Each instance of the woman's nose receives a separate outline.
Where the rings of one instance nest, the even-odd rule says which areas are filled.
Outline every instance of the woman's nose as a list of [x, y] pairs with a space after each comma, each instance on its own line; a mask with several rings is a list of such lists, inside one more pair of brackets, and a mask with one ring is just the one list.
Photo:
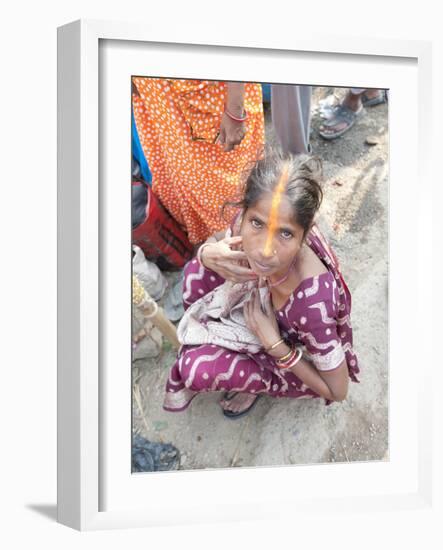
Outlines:
[[259, 251], [260, 249], [260, 255], [263, 259], [272, 257], [274, 253], [274, 245], [273, 240], [272, 238], [268, 238], [262, 242]]
[[272, 257], [273, 253], [272, 251], [272, 247], [266, 248], [268, 247], [263, 247], [263, 248], [261, 251], [261, 256], [264, 258], [268, 258]]

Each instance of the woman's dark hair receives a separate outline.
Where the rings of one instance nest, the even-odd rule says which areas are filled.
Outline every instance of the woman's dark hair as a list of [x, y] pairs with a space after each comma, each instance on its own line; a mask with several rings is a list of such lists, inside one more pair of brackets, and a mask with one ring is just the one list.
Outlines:
[[223, 209], [227, 206], [241, 208], [245, 211], [256, 204], [265, 193], [272, 193], [276, 187], [284, 170], [287, 169], [288, 178], [284, 193], [293, 208], [294, 221], [303, 228], [305, 238], [314, 221], [314, 217], [322, 202], [323, 194], [320, 184], [322, 177], [322, 161], [317, 157], [306, 155], [295, 155], [287, 154], [275, 149], [267, 149], [263, 158], [254, 165], [241, 189], [242, 200], [226, 203]]

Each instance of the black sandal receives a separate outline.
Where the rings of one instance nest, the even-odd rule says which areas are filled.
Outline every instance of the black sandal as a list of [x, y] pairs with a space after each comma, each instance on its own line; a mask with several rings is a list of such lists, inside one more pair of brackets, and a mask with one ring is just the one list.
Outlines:
[[[231, 419], [236, 419], [244, 416], [249, 413], [257, 402], [260, 396], [259, 394], [256, 394], [254, 400], [250, 406], [242, 411], [236, 412], [229, 411], [222, 408], [224, 416]], [[230, 392], [225, 392], [223, 396], [225, 400], [229, 401], [235, 397], [239, 392], [232, 391]]]
[[[332, 140], [337, 138], [344, 134], [352, 127], [363, 110], [363, 106], [356, 112], [344, 105], [337, 105], [334, 109], [332, 118], [322, 124], [322, 129], [319, 129], [319, 135], [326, 140]], [[331, 129], [341, 123], [346, 123], [345, 127], [339, 130], [334, 131]]]
[[386, 102], [387, 100], [387, 95], [386, 90], [379, 90], [378, 94], [370, 99], [364, 91], [361, 97], [361, 99], [362, 105], [365, 107], [369, 107], [378, 105]]

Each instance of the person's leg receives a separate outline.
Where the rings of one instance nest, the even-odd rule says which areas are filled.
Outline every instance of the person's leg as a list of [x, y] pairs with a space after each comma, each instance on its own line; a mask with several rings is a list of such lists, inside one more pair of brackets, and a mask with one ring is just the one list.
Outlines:
[[163, 403], [163, 409], [170, 412], [180, 412], [186, 409], [198, 392], [188, 389], [185, 385], [181, 375], [181, 363], [183, 359], [183, 354], [182, 352], [175, 362], [170, 371], [165, 390], [166, 390]]
[[361, 95], [367, 90], [360, 88], [350, 88], [342, 101], [342, 105], [344, 105], [356, 112], [360, 110], [362, 105], [361, 100]]
[[359, 110], [363, 106], [367, 105], [369, 106], [384, 102], [385, 98], [383, 90], [379, 89], [350, 88], [348, 93], [343, 100], [342, 104], [347, 106], [355, 112]]
[[352, 94], [357, 95], [359, 95], [365, 92], [367, 90], [364, 88], [352, 88], [353, 87], [349, 88], [349, 90]]
[[387, 95], [386, 90], [382, 89], [366, 89], [361, 96], [361, 100], [364, 107], [371, 107], [387, 102]]
[[311, 86], [285, 85], [273, 84], [271, 87], [271, 108], [273, 125], [277, 136], [284, 151], [295, 154], [306, 153], [310, 152], [310, 118], [311, 96]]
[[198, 393], [213, 391], [235, 393], [234, 397], [222, 398], [220, 404], [224, 410], [235, 413], [239, 413], [251, 407], [258, 395], [265, 394], [275, 397], [309, 398], [318, 397], [315, 393], [310, 390], [291, 372], [281, 372], [272, 367], [272, 362], [269, 356], [264, 353], [254, 355], [254, 359], [245, 354], [240, 353], [215, 345], [206, 344], [199, 346], [184, 346], [177, 361], [171, 369], [167, 384], [163, 408], [172, 412], [185, 410]]
[[[260, 392], [278, 398], [284, 397], [289, 398], [305, 398], [310, 399], [320, 397], [305, 385], [295, 374], [290, 371], [282, 371], [275, 367], [272, 359], [267, 355], [262, 353], [254, 355], [254, 360], [251, 359], [252, 367], [255, 372], [259, 372], [261, 377], [266, 383], [266, 389]], [[237, 393], [230, 399], [222, 399], [221, 404], [224, 410], [235, 413], [243, 411], [253, 404], [255, 396], [247, 393]]]
[[350, 88], [339, 105], [335, 107], [333, 116], [319, 127], [319, 134], [326, 139], [334, 139], [341, 136], [353, 126], [357, 117], [362, 110], [364, 105], [369, 106], [384, 102], [385, 98], [383, 90], [376, 89]]
[[185, 346], [178, 361], [172, 367], [166, 387], [166, 393], [163, 406], [166, 410], [173, 411], [184, 410], [189, 404], [194, 396], [198, 393], [213, 391], [222, 392], [236, 392], [235, 400], [222, 398], [221, 404], [224, 409], [233, 412], [240, 412], [249, 408], [255, 400], [257, 395], [261, 393], [273, 394], [277, 388], [273, 383], [272, 373], [259, 365], [248, 356], [216, 345], [205, 344], [200, 346]]
[[356, 118], [362, 109], [361, 96], [364, 93], [365, 89], [349, 89], [341, 103], [334, 108], [333, 116], [328, 120], [319, 126], [319, 134], [325, 139], [334, 139], [341, 136], [346, 132], [354, 125]]

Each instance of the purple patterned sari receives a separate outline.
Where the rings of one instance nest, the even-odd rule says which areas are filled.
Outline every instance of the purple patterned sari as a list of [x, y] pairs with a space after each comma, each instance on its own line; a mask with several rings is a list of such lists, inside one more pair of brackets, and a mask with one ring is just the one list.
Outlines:
[[[198, 393], [212, 391], [237, 391], [249, 393], [265, 393], [273, 397], [314, 398], [320, 396], [306, 386], [296, 375], [289, 371], [283, 372], [276, 366], [273, 358], [258, 347], [254, 341], [243, 338], [232, 343], [232, 337], [225, 336], [226, 344], [221, 346], [220, 331], [207, 330], [194, 345], [185, 344], [180, 348], [177, 359], [171, 369], [167, 383], [163, 407], [166, 411], [177, 412], [186, 409]], [[333, 370], [346, 358], [350, 379], [358, 383], [356, 375], [359, 371], [357, 358], [353, 350], [352, 330], [350, 317], [351, 305], [351, 296], [340, 272], [337, 259], [318, 229], [315, 225], [305, 240], [329, 271], [303, 280], [280, 309], [275, 312], [282, 336], [294, 344], [302, 345], [304, 356], [319, 370]], [[219, 275], [203, 267], [196, 258], [185, 266], [184, 295], [184, 305], [186, 310], [191, 307], [201, 316], [197, 317], [204, 325], [207, 321], [201, 314], [205, 304], [214, 304], [213, 297], [219, 294], [225, 282]], [[179, 324], [179, 335], [186, 332]], [[183, 324], [190, 325], [188, 315]]]

